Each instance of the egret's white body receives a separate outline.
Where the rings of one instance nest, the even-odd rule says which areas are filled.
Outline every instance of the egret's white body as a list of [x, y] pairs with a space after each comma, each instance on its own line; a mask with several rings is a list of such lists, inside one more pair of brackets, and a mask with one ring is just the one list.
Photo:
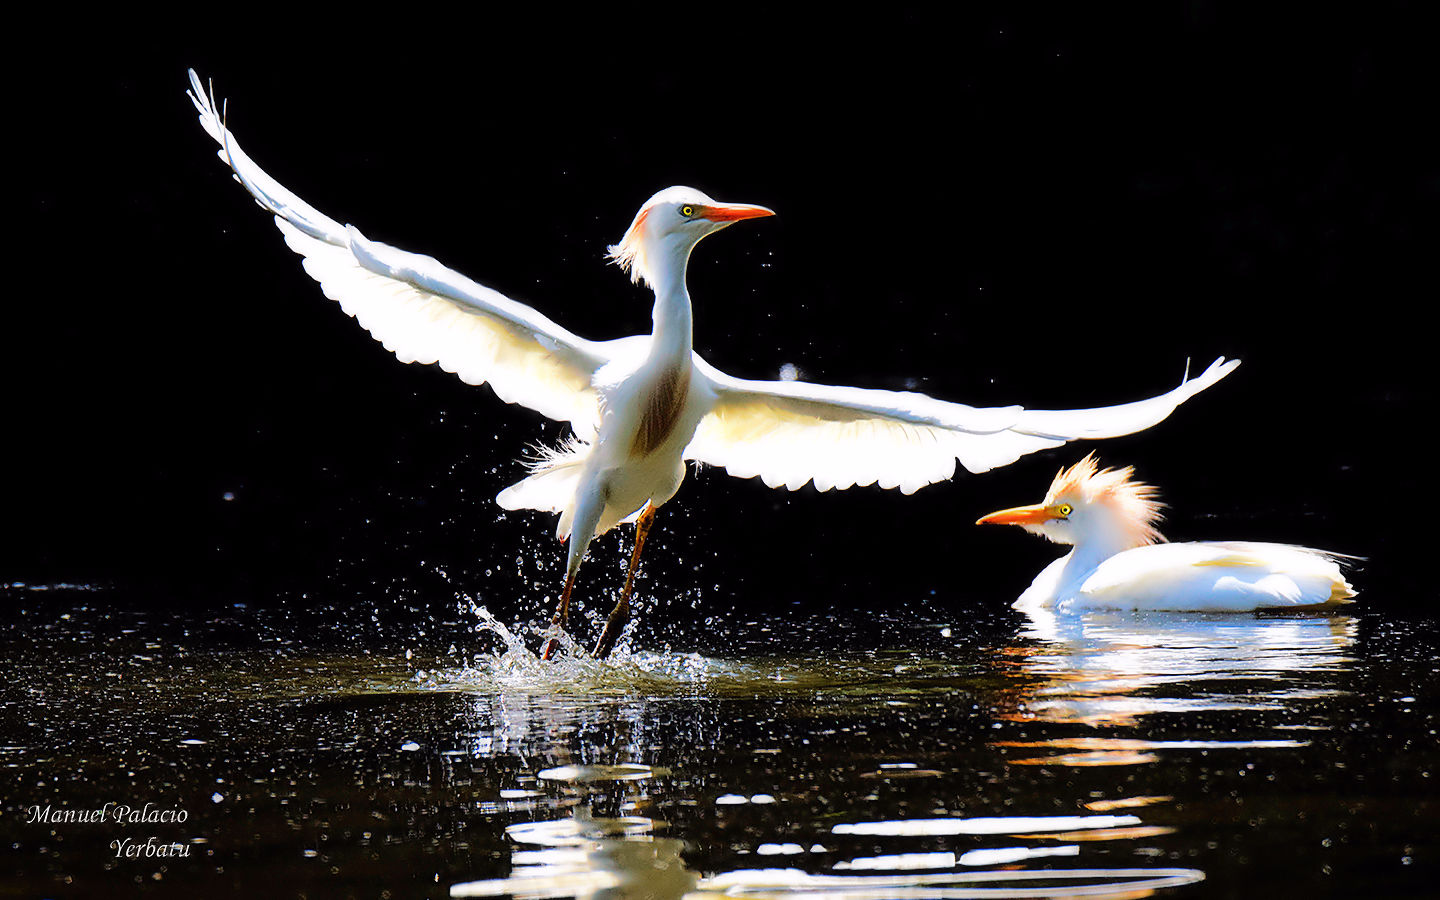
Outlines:
[[1132, 469], [1099, 470], [1092, 454], [1055, 477], [1043, 503], [994, 512], [980, 519], [978, 524], [1015, 524], [1058, 543], [1074, 545], [1071, 552], [1048, 565], [1013, 605], [1023, 609], [1052, 608], [1064, 613], [1095, 609], [1234, 612], [1331, 605], [1349, 601], [1354, 594], [1339, 565], [1336, 554], [1288, 544], [1239, 541], [1167, 543], [1155, 528], [1161, 511], [1152, 486], [1132, 480]]
[[500, 398], [570, 423], [576, 437], [533, 464], [532, 475], [498, 494], [499, 505], [559, 513], [557, 536], [569, 540], [566, 597], [590, 540], [633, 516], [647, 516], [679, 490], [687, 459], [722, 467], [732, 474], [795, 490], [812, 481], [820, 491], [874, 484], [908, 493], [954, 476], [956, 462], [977, 473], [1008, 464], [1025, 454], [1081, 438], [1107, 438], [1143, 430], [1163, 420], [1181, 403], [1228, 375], [1239, 362], [1217, 359], [1204, 373], [1159, 396], [1116, 407], [1062, 411], [969, 407], [915, 393], [732, 378], [709, 365], [692, 349], [692, 313], [685, 275], [691, 250], [701, 238], [741, 219], [773, 214], [764, 207], [719, 203], [693, 188], [669, 187], [648, 200], [610, 256], [655, 291], [652, 334], [596, 342], [576, 336], [533, 309], [470, 280], [434, 260], [376, 242], [314, 209], [268, 176], [242, 152], [192, 70], [190, 94], [205, 129], [220, 145], [219, 154], [256, 201], [273, 215], [286, 241], [324, 292], [404, 362], [436, 363], [472, 384], [489, 383]]

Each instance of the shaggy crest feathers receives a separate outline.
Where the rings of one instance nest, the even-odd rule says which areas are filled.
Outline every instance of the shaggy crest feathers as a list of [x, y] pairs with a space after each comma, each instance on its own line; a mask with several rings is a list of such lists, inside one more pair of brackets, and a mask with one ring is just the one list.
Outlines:
[[649, 270], [645, 254], [644, 232], [646, 220], [652, 208], [648, 204], [640, 210], [619, 243], [608, 246], [608, 258], [628, 274], [634, 283], [650, 283]]
[[1050, 486], [1045, 499], [1047, 505], [1069, 498], [1087, 505], [1103, 505], [1115, 511], [1137, 546], [1166, 541], [1155, 526], [1163, 517], [1161, 511], [1165, 505], [1157, 499], [1158, 490], [1155, 486], [1133, 479], [1133, 467], [1118, 469], [1100, 469], [1093, 452], [1068, 469], [1061, 469]]

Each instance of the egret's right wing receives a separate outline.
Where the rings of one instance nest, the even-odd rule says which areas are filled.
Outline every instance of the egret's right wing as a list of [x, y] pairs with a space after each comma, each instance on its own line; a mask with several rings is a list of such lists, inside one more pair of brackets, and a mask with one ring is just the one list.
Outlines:
[[403, 362], [436, 363], [473, 385], [488, 383], [503, 401], [525, 405], [553, 418], [572, 422], [578, 431], [598, 425], [598, 406], [592, 380], [595, 372], [611, 359], [605, 344], [580, 338], [531, 308], [471, 280], [430, 258], [368, 240], [353, 226], [344, 226], [313, 208], [270, 177], [244, 154], [217, 113], [213, 95], [204, 90], [196, 73], [190, 69], [191, 97], [206, 131], [220, 144], [219, 155], [258, 204], [273, 214], [289, 247], [304, 257], [305, 272], [321, 284], [322, 290]]
[[922, 394], [780, 381], [772, 382], [740, 380], [715, 369], [696, 356], [696, 370], [707, 379], [716, 399], [686, 450], [686, 458], [723, 467], [738, 477], [760, 476], [767, 485], [796, 489], [813, 480], [820, 491], [873, 484], [909, 493], [953, 476], [957, 460], [969, 471], [977, 473], [1008, 464], [1026, 454], [1074, 440], [1114, 437], [1146, 429], [1165, 419], [1181, 403], [1220, 380], [1240, 363], [1219, 358], [1199, 377], [1185, 380], [1168, 393], [1124, 405], [1067, 411], [1027, 410], [1020, 406], [979, 408], [941, 401]]

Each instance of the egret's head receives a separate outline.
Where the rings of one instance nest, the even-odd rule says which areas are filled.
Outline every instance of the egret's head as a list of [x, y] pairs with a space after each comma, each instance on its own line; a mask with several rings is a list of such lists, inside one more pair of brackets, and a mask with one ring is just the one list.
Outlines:
[[1061, 470], [1054, 478], [1042, 503], [994, 512], [979, 519], [977, 524], [1013, 524], [1061, 544], [1079, 544], [1099, 540], [1118, 549], [1152, 544], [1164, 540], [1156, 528], [1163, 506], [1156, 498], [1156, 488], [1133, 479], [1133, 468], [1100, 470], [1092, 453], [1070, 468]]
[[609, 257], [631, 276], [633, 281], [654, 285], [659, 266], [667, 264], [683, 264], [693, 246], [702, 238], [739, 220], [774, 215], [772, 210], [759, 206], [718, 202], [697, 189], [675, 186], [656, 193], [642, 206], [621, 241], [609, 248]]

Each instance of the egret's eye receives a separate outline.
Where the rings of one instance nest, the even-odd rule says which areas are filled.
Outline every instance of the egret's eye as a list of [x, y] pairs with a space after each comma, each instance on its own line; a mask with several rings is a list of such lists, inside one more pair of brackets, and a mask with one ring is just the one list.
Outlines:
[[1062, 517], [1069, 517], [1073, 511], [1072, 505], [1067, 503], [1061, 503], [1056, 509], [1057, 513]]
[[684, 205], [679, 210], [681, 215], [686, 218], [691, 218], [695, 215], [696, 209], [691, 205]]

